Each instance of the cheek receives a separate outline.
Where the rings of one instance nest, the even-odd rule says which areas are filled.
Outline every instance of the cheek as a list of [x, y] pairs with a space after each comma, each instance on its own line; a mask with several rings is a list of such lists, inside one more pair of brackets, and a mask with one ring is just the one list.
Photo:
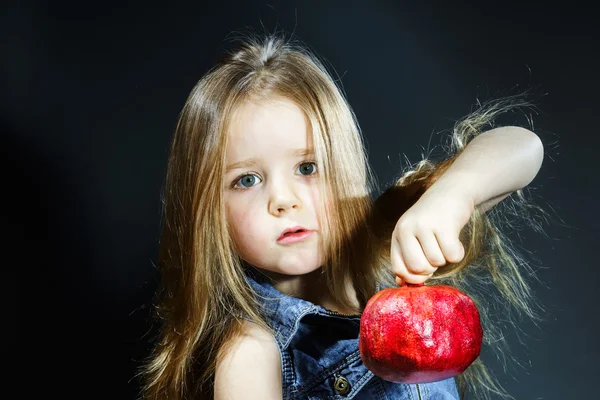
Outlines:
[[[324, 228], [325, 223], [325, 215], [330, 215], [332, 210], [332, 203], [330, 199], [326, 196], [322, 196], [319, 188], [315, 186], [312, 189], [313, 209], [320, 229]], [[326, 214], [321, 216], [321, 213]]]
[[[241, 253], [245, 253], [252, 250], [252, 243], [259, 245], [260, 239], [257, 228], [261, 225], [256, 220], [256, 213], [246, 204], [227, 204], [227, 218], [230, 234], [234, 242], [239, 249]], [[240, 254], [243, 258], [244, 254]]]
[[321, 212], [328, 212], [325, 210], [321, 210], [321, 207], [323, 207], [322, 202], [322, 197], [319, 189], [316, 185], [312, 187], [311, 192], [312, 208], [320, 228], [320, 226], [321, 228], [323, 223], [322, 218], [320, 215]]
[[238, 211], [236, 211], [235, 207], [227, 208], [227, 219], [229, 227], [230, 232], [234, 240], [234, 241], [238, 242], [241, 238], [240, 233], [240, 228], [248, 223], [247, 219], [247, 215]]

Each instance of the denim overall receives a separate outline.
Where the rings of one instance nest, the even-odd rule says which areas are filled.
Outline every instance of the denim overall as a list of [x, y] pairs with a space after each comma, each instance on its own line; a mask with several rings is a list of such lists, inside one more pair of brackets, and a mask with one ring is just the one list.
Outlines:
[[380, 400], [388, 399], [409, 400], [452, 400], [460, 398], [453, 378], [427, 384], [401, 384], [389, 382], [376, 377], [363, 365], [358, 348], [360, 318], [344, 316], [304, 300], [285, 295], [276, 290], [266, 279], [258, 274], [248, 271], [246, 275], [250, 284], [259, 296], [263, 315], [268, 325], [274, 332], [274, 337], [281, 356], [283, 399], [288, 400], [304, 399], [309, 400], [341, 399]]

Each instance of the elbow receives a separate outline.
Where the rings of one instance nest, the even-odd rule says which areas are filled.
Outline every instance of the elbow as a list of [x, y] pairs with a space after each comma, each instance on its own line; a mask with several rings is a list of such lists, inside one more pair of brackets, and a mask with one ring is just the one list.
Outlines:
[[533, 170], [533, 175], [532, 180], [533, 180], [541, 168], [543, 162], [544, 156], [544, 146], [542, 141], [539, 136], [534, 133], [529, 131], [530, 132], [529, 136], [531, 137], [530, 142], [530, 156], [532, 160], [533, 164], [532, 168]]
[[522, 187], [529, 185], [537, 175], [542, 165], [544, 157], [544, 146], [542, 141], [538, 135], [527, 129], [519, 127], [511, 127], [511, 130], [517, 131], [524, 137], [523, 154], [525, 158], [525, 162], [528, 167], [527, 170], [530, 171], [529, 177]]

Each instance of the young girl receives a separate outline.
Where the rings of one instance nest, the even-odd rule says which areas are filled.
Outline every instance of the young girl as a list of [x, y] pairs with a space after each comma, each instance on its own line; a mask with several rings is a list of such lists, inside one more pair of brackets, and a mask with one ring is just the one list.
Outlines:
[[529, 207], [520, 190], [532, 181], [541, 165], [544, 150], [537, 136], [524, 128], [506, 127], [480, 132], [500, 113], [524, 104], [516, 97], [485, 105], [455, 126], [448, 159], [435, 163], [425, 159], [374, 200], [375, 180], [369, 168], [359, 127], [351, 108], [319, 59], [302, 46], [275, 35], [248, 39], [199, 80], [183, 107], [173, 138], [167, 174], [159, 262], [162, 273], [158, 312], [162, 322], [160, 338], [143, 372], [145, 378], [144, 397], [154, 399], [212, 398], [219, 399], [457, 399], [468, 385], [479, 399], [491, 393], [506, 394], [478, 360], [458, 377], [426, 384], [399, 384], [381, 380], [362, 365], [358, 345], [360, 313], [374, 292], [406, 283], [451, 284], [475, 298], [481, 313], [486, 343], [501, 343], [502, 335], [489, 318], [490, 303], [479, 300], [473, 288], [496, 289], [498, 304], [507, 304], [535, 318], [526, 277], [532, 271], [508, 245], [493, 217], [500, 215], [492, 207], [506, 197], [523, 212]]

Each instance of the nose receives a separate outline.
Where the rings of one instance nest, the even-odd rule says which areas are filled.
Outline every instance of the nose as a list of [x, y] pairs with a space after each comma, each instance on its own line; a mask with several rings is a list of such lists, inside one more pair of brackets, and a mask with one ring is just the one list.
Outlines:
[[284, 182], [280, 180], [277, 182], [272, 182], [269, 193], [269, 203], [268, 207], [271, 214], [275, 216], [279, 216], [283, 214], [288, 213], [293, 209], [299, 209], [303, 206], [300, 198], [297, 194], [292, 184], [288, 182]]

